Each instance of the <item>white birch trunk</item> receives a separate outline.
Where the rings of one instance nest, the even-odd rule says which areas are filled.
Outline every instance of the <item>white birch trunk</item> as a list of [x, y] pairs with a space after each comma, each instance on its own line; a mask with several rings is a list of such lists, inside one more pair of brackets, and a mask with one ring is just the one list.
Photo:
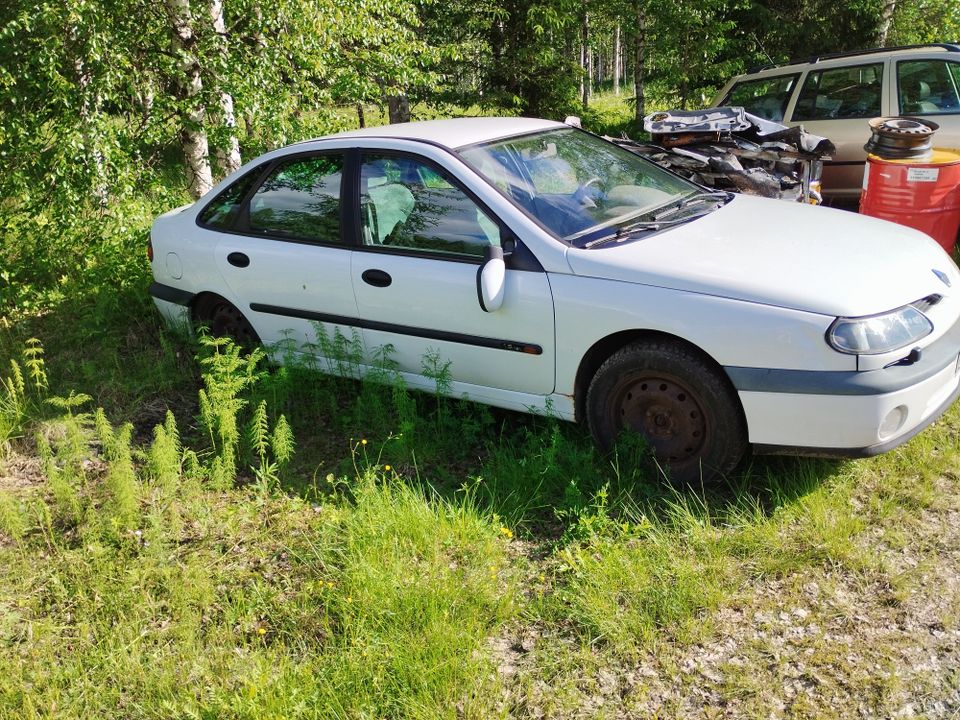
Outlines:
[[635, 100], [635, 121], [638, 128], [642, 130], [645, 113], [645, 86], [646, 64], [646, 24], [646, 11], [639, 0], [635, 1], [636, 20], [636, 26], [634, 30], [634, 78]]
[[588, 107], [592, 80], [591, 76], [591, 52], [589, 46], [589, 19], [586, 7], [584, 4], [582, 19], [581, 38], [581, 65], [582, 69], [581, 80], [581, 93], [582, 105], [585, 111]]
[[891, 23], [896, 10], [897, 0], [885, 0], [881, 14], [880, 24], [878, 30], [877, 45], [881, 47], [886, 45]]
[[[239, 142], [235, 131], [237, 125], [232, 94], [218, 87], [221, 126], [226, 130], [224, 146], [215, 145], [214, 152], [221, 170], [225, 174], [229, 174], [237, 170], [242, 164]], [[223, 14], [223, 0], [210, 0], [208, 8], [220, 52], [225, 54], [226, 29]]]
[[201, 100], [202, 84], [199, 62], [194, 52], [196, 38], [193, 30], [190, 0], [164, 0], [170, 24], [172, 50], [180, 60], [179, 75], [175, 78], [177, 89], [177, 98], [180, 102], [181, 125], [180, 140], [187, 167], [187, 176], [190, 193], [197, 199], [209, 191], [213, 185], [208, 143], [205, 127], [205, 109]]
[[615, 95], [620, 95], [621, 59], [621, 31], [619, 22], [615, 24], [614, 38], [613, 61], [613, 87]]
[[[97, 137], [94, 125], [100, 110], [100, 99], [98, 95], [91, 96], [92, 75], [87, 68], [81, 53], [77, 52], [73, 56], [74, 79], [80, 91], [81, 100], [79, 110], [84, 155], [92, 167], [94, 180], [93, 197], [101, 207], [106, 206], [109, 196], [106, 180], [106, 173], [104, 159]], [[71, 25], [67, 31], [71, 45], [76, 45], [78, 41], [77, 27]]]

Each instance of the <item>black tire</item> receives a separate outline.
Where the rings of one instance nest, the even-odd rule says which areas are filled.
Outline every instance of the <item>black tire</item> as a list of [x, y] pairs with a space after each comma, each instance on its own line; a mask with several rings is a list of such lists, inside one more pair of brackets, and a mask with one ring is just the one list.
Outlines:
[[695, 350], [680, 343], [667, 340], [654, 340], [629, 345], [616, 352], [602, 364], [590, 384], [586, 399], [586, 416], [591, 433], [602, 449], [611, 450], [621, 431], [632, 429], [644, 436], [658, 464], [667, 472], [671, 481], [680, 484], [707, 482], [732, 470], [747, 450], [746, 425], [738, 398], [726, 377]]
[[219, 296], [211, 295], [200, 300], [195, 309], [195, 317], [199, 325], [206, 326], [213, 337], [229, 337], [247, 353], [262, 344], [252, 326], [242, 313], [230, 302]]

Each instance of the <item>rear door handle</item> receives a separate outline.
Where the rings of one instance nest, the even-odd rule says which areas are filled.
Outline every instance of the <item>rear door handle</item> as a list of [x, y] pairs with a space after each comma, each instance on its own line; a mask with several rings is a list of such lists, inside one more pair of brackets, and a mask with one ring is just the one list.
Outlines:
[[232, 265], [241, 268], [249, 267], [250, 262], [249, 258], [246, 254], [239, 252], [231, 252], [227, 257], [227, 261]]
[[392, 282], [392, 278], [387, 272], [377, 269], [369, 269], [364, 271], [361, 276], [364, 282], [375, 287], [388, 287]]

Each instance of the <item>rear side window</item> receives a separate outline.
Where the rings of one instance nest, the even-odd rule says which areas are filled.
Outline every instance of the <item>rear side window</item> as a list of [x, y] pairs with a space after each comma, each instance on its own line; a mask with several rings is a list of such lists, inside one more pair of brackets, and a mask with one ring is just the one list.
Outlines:
[[341, 243], [340, 203], [343, 168], [343, 157], [339, 154], [327, 154], [316, 156], [299, 158], [283, 164], [273, 170], [251, 198], [249, 212], [249, 230], [265, 234], [328, 243]]
[[793, 74], [753, 80], [749, 80], [737, 83], [731, 90], [722, 104], [730, 106], [742, 106], [749, 112], [765, 119], [777, 122], [782, 121], [788, 103], [797, 81], [799, 75]]
[[792, 116], [792, 121], [866, 118], [872, 118], [881, 115], [881, 94], [883, 74], [883, 63], [872, 64], [830, 69], [809, 73], [803, 86]]
[[239, 212], [240, 204], [265, 166], [261, 165], [237, 180], [210, 202], [200, 214], [199, 219], [200, 224], [214, 229], [231, 230]]
[[918, 115], [937, 113], [953, 113], [960, 112], [960, 93], [957, 86], [960, 81], [960, 63], [937, 60], [911, 60], [897, 63], [897, 81], [899, 106], [901, 114]]

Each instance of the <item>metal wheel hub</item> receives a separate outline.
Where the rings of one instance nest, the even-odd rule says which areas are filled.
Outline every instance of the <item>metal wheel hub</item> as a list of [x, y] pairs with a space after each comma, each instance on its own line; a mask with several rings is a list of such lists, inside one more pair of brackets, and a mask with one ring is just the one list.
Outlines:
[[254, 341], [249, 325], [240, 311], [231, 304], [225, 303], [216, 306], [211, 313], [210, 324], [210, 330], [214, 337], [231, 337], [240, 345], [244, 347], [252, 345]]
[[656, 455], [665, 460], [680, 461], [699, 455], [707, 438], [707, 428], [706, 419], [701, 407], [687, 388], [676, 380], [668, 377], [647, 376], [637, 379], [630, 379], [621, 386], [614, 408], [619, 426], [632, 429], [646, 436]]

